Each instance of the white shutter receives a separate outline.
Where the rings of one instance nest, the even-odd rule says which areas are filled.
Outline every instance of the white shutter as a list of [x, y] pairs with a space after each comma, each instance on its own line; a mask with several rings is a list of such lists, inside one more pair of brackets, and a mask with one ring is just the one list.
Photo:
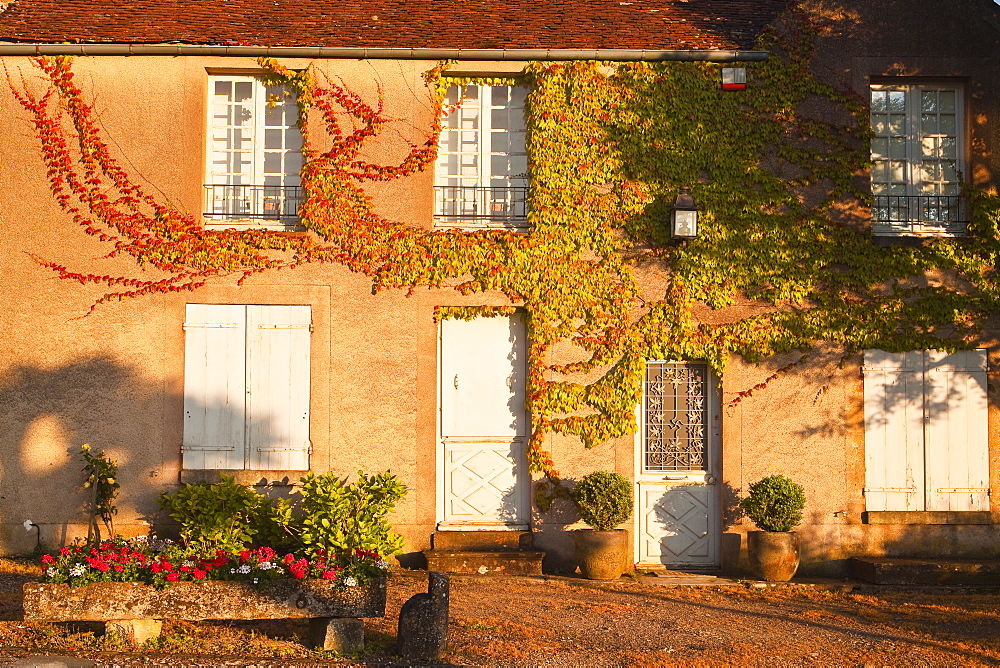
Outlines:
[[239, 469], [244, 467], [244, 452], [246, 413], [245, 378], [245, 307], [241, 305], [216, 305], [190, 304], [186, 306], [185, 337], [183, 467], [187, 469]]
[[926, 385], [927, 389], [925, 443], [927, 467], [927, 511], [989, 511], [986, 370], [986, 355], [984, 350], [950, 352], [927, 351]]
[[864, 386], [866, 481], [865, 486], [866, 509], [870, 511], [887, 511], [924, 510], [923, 395], [923, 355], [921, 351], [902, 353], [890, 353], [879, 350], [866, 350], [864, 356]]
[[248, 434], [250, 469], [279, 470], [307, 470], [309, 466], [309, 434], [310, 340], [311, 311], [309, 306], [247, 306]]

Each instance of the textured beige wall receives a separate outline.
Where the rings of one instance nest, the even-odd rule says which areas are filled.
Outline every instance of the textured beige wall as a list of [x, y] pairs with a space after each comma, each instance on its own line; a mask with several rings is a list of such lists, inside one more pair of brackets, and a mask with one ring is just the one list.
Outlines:
[[[136, 274], [129, 260], [99, 260], [106, 247], [85, 235], [53, 204], [26, 116], [5, 87], [0, 86], [0, 228], [6, 231], [0, 261], [0, 551], [26, 552], [35, 542], [20, 524], [30, 518], [42, 526], [44, 542], [53, 546], [85, 530], [78, 449], [84, 441], [105, 449], [122, 464], [121, 526], [138, 533], [155, 511], [155, 494], [178, 484], [183, 382], [183, 316], [185, 303], [307, 303], [313, 306], [311, 425], [314, 470], [393, 470], [412, 489], [393, 519], [412, 551], [426, 548], [435, 522], [437, 331], [431, 317], [434, 304], [502, 303], [497, 295], [463, 297], [449, 292], [419, 291], [410, 299], [395, 291], [372, 296], [368, 280], [336, 266], [315, 266], [252, 277], [242, 289], [225, 280], [191, 294], [147, 297], [110, 304], [79, 320], [102, 290], [58, 280], [30, 260], [28, 252], [98, 274]], [[951, 554], [998, 554], [1000, 538], [992, 526], [876, 526], [863, 524], [864, 440], [859, 357], [840, 362], [840, 351], [826, 349], [723, 414], [721, 507], [728, 547], [750, 528], [731, 508], [751, 482], [771, 473], [784, 473], [806, 487], [805, 569], [834, 573], [848, 555], [946, 551]], [[77, 80], [101, 111], [100, 125], [122, 165], [164, 200], [195, 214], [200, 211], [204, 173], [207, 70], [257, 70], [253, 59], [146, 57], [76, 59]], [[956, 38], [973, 23], [928, 21], [937, 3], [926, 3], [926, 12], [894, 6], [935, 30], [933, 38], [891, 37], [906, 28], [883, 4], [812, 2], [810, 6], [833, 21], [819, 51], [819, 73], [866, 96], [868, 77], [901, 74], [941, 77], [968, 74], [969, 174], [979, 186], [996, 186], [997, 105], [998, 77], [990, 63], [995, 34], [975, 23], [978, 39]], [[430, 62], [325, 61], [319, 67], [372, 101], [382, 88], [388, 116], [407, 119], [400, 127], [414, 140], [431, 121], [423, 74]], [[634, 476], [634, 440], [626, 437], [586, 451], [576, 439], [556, 437], [548, 444], [563, 475], [573, 479], [599, 468]], [[380, 215], [416, 226], [430, 226], [432, 177], [430, 171], [370, 189]], [[540, 546], [553, 551], [556, 565], [567, 563], [571, 549], [567, 531], [579, 518], [560, 500], [549, 514], [532, 516]], [[789, 354], [755, 367], [733, 360], [721, 387], [723, 404], [798, 356]], [[991, 487], [999, 486], [997, 379], [990, 373]], [[2, 64], [36, 90], [40, 83], [27, 59], [6, 58]], [[403, 146], [389, 134], [370, 150], [373, 158], [400, 158]], [[655, 299], [663, 289], [655, 269], [642, 271], [643, 294]], [[723, 314], [698, 314], [703, 318], [731, 319], [758, 307], [747, 303]], [[579, 351], [554, 349], [552, 362], [569, 361]], [[727, 567], [742, 563], [739, 551], [724, 550]], [[991, 369], [997, 369], [997, 344], [989, 340]], [[878, 21], [881, 28], [859, 32], [858, 26]], [[993, 501], [994, 518], [1000, 519], [1000, 503]]]

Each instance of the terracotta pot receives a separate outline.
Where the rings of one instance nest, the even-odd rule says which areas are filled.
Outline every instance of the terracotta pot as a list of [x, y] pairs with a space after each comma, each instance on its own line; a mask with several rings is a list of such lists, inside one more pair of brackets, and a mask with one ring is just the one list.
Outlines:
[[628, 532], [623, 529], [607, 531], [599, 531], [588, 529], [574, 530], [575, 554], [577, 562], [584, 577], [595, 580], [609, 580], [618, 578], [626, 571], [629, 552], [628, 547]]
[[791, 579], [796, 572], [799, 565], [800, 551], [800, 542], [798, 534], [794, 532], [780, 532], [752, 531], [747, 534], [748, 554], [752, 573], [760, 579], [767, 581], [783, 582]]

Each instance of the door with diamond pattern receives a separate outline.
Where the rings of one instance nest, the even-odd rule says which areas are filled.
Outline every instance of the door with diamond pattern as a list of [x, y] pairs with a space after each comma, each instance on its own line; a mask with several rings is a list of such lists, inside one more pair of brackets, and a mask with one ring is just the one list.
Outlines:
[[442, 321], [440, 329], [440, 379], [438, 471], [438, 528], [442, 530], [509, 529], [527, 529], [529, 502], [526, 444], [530, 426], [525, 406], [526, 362], [527, 351], [525, 326], [520, 314], [510, 316], [478, 318], [472, 320], [448, 319]]
[[636, 479], [638, 489], [636, 507], [636, 553], [638, 564], [674, 568], [714, 569], [719, 566], [720, 531], [718, 473], [719, 464], [720, 408], [716, 385], [706, 364], [693, 362], [651, 362], [647, 364], [636, 451]]

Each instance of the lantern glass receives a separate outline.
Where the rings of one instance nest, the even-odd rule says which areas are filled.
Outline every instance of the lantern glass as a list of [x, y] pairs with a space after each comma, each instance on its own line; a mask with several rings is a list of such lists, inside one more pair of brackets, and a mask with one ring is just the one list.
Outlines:
[[673, 238], [693, 238], [697, 236], [697, 210], [678, 209], [674, 209], [673, 214]]

